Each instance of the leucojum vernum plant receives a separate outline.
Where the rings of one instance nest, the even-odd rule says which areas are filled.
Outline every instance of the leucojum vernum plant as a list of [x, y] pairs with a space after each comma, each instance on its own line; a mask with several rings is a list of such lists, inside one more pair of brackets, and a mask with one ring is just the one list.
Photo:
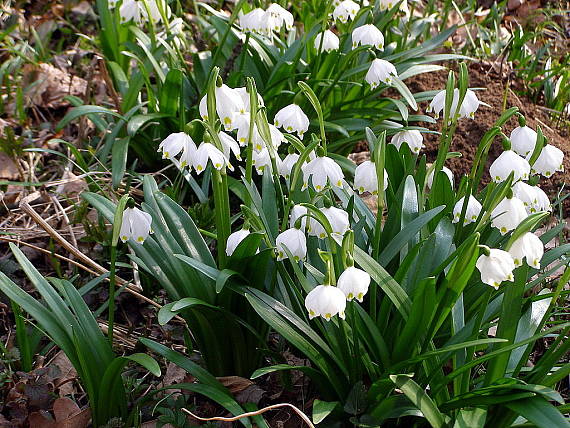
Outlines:
[[[449, 151], [458, 123], [477, 119], [478, 108], [487, 108], [470, 87], [466, 63], [449, 73], [445, 89], [414, 96], [403, 81], [418, 73], [442, 69], [428, 63], [446, 58], [425, 54], [438, 43], [416, 46], [411, 42], [424, 33], [429, 21], [407, 26], [413, 17], [406, 2], [309, 2], [300, 14], [308, 32], [295, 39], [294, 15], [277, 3], [255, 8], [240, 1], [230, 17], [213, 14], [199, 18], [216, 29], [219, 45], [191, 71], [182, 68], [184, 41], [168, 2], [124, 0], [97, 3], [109, 6], [104, 24], [120, 30], [103, 36], [114, 78], [132, 73], [132, 80], [122, 78], [123, 113], [110, 132], [119, 143], [105, 136], [104, 155], [113, 154], [113, 190], [85, 192], [82, 197], [114, 226], [111, 249], [109, 329], [112, 338], [117, 247], [128, 245], [130, 259], [166, 293], [168, 301], [157, 314], [161, 326], [179, 317], [186, 323], [185, 349], [198, 352], [199, 363], [151, 339], [139, 339], [148, 349], [185, 368], [198, 381], [175, 386], [205, 395], [238, 416], [255, 407], [239, 404], [215, 377], [235, 375], [257, 379], [275, 372], [300, 371], [311, 380], [313, 423], [321, 426], [560, 427], [569, 425], [562, 413], [568, 410], [555, 386], [570, 375], [570, 364], [561, 362], [570, 348], [570, 323], [557, 320], [554, 311], [570, 275], [566, 267], [570, 245], [560, 240], [564, 222], [546, 223], [560, 200], [551, 201], [539, 185], [563, 169], [563, 152], [548, 142], [540, 129], [531, 129], [517, 107], [507, 108], [480, 140], [469, 174], [455, 178], [445, 161], [462, 154]], [[125, 183], [127, 153], [153, 161], [155, 151], [177, 176], [177, 187], [186, 189], [183, 196], [169, 190], [151, 174], [132, 174]], [[185, 198], [213, 204], [215, 230], [203, 230], [184, 205]], [[438, 123], [440, 130], [437, 158], [430, 164], [423, 153], [425, 129], [410, 124], [421, 121]], [[219, 68], [229, 55], [221, 46], [229, 39], [243, 44], [235, 74]], [[269, 344], [272, 331], [307, 365], [291, 365]], [[343, 156], [356, 140], [367, 144], [370, 158], [357, 165]], [[36, 303], [26, 302], [3, 277], [2, 289], [35, 318]], [[117, 374], [122, 369], [107, 342], [97, 339]], [[489, 182], [483, 181], [491, 145], [501, 145], [501, 155], [488, 166]], [[77, 334], [75, 323], [63, 339], [44, 328], [62, 348]], [[68, 305], [79, 304], [65, 283], [55, 283]], [[536, 343], [547, 336], [550, 345], [528, 365]], [[114, 43], [134, 44], [130, 62], [123, 58]], [[268, 426], [261, 416], [238, 419], [244, 426]], [[143, 198], [129, 197], [130, 185], [142, 182]], [[425, 114], [408, 115], [422, 101], [431, 101]], [[69, 114], [64, 123], [80, 115], [109, 112], [88, 109]], [[36, 278], [44, 298], [58, 294]], [[140, 60], [136, 55], [155, 53], [161, 62]], [[149, 24], [150, 36], [131, 26]], [[156, 371], [150, 361], [129, 357]], [[98, 421], [127, 411], [121, 407]], [[59, 319], [37, 320], [55, 327]], [[520, 125], [508, 130], [511, 118]], [[392, 19], [397, 31], [387, 31]], [[563, 268], [557, 281], [550, 277]]]

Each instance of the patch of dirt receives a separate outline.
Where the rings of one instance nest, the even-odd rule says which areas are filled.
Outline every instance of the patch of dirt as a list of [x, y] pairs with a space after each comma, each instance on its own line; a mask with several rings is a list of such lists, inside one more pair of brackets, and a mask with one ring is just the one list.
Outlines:
[[[446, 164], [454, 173], [456, 179], [470, 172], [474, 157], [481, 138], [492, 127], [503, 111], [504, 96], [506, 99], [506, 108], [517, 106], [526, 119], [528, 126], [534, 129], [540, 126], [549, 143], [561, 149], [564, 153], [564, 172], [559, 172], [550, 178], [541, 177], [539, 185], [553, 200], [564, 183], [570, 182], [570, 143], [568, 135], [549, 126], [550, 118], [543, 108], [516, 94], [513, 82], [503, 81], [498, 74], [487, 66], [477, 63], [469, 66], [470, 88], [485, 88], [477, 93], [478, 98], [491, 106], [480, 106], [474, 120], [466, 119], [461, 119], [454, 135], [450, 150], [462, 153], [462, 157], [448, 160]], [[421, 74], [406, 82], [412, 93], [444, 89], [447, 81], [447, 71]], [[433, 162], [437, 155], [439, 140], [439, 134], [424, 134], [425, 151], [428, 161]], [[501, 139], [497, 138], [490, 148], [487, 167], [502, 153]], [[503, 128], [503, 132], [508, 136], [513, 128], [518, 126], [517, 118], [513, 117]], [[440, 131], [441, 119], [435, 124], [422, 123], [422, 125], [431, 130]], [[566, 199], [564, 203], [564, 210], [566, 216], [570, 213], [570, 200]], [[490, 182], [490, 177], [487, 169], [483, 177], [483, 184]], [[421, 111], [425, 111], [428, 103], [423, 103], [419, 106]]]

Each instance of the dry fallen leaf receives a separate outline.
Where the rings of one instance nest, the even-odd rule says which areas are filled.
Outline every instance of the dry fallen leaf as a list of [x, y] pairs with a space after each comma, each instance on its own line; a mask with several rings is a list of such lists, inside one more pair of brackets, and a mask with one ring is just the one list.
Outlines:
[[13, 181], [18, 179], [19, 177], [18, 169], [15, 163], [9, 156], [2, 152], [0, 152], [0, 179]]
[[29, 103], [38, 106], [48, 108], [58, 108], [68, 106], [69, 102], [63, 99], [66, 95], [83, 96], [87, 88], [87, 82], [85, 79], [71, 75], [49, 64], [42, 63], [37, 66], [30, 64], [24, 65], [24, 77], [23, 86], [30, 89], [27, 94]]
[[56, 400], [53, 405], [53, 411], [55, 419], [46, 411], [35, 412], [31, 414], [28, 419], [30, 427], [39, 428], [82, 428], [87, 427], [91, 418], [89, 407], [81, 410], [75, 402], [69, 398], [63, 397]]
[[58, 390], [59, 396], [63, 397], [74, 393], [73, 382], [78, 376], [76, 371], [67, 357], [61, 350], [56, 355], [51, 362], [52, 365], [56, 365], [59, 369], [61, 374], [58, 378], [54, 380], [54, 385]]

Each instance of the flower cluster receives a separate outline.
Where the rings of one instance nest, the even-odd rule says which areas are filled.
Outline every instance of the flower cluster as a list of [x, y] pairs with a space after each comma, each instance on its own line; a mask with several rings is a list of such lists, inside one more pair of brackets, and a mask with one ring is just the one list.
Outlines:
[[240, 26], [244, 32], [250, 32], [268, 37], [272, 36], [273, 32], [278, 32], [283, 28], [289, 30], [293, 27], [294, 19], [292, 14], [277, 3], [273, 3], [265, 10], [260, 8], [256, 8], [247, 13], [240, 16], [239, 21]]

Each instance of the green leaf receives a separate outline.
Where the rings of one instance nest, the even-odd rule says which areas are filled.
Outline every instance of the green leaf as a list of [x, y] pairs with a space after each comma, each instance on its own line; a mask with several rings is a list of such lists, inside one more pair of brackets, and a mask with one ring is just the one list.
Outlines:
[[487, 410], [480, 408], [474, 408], [472, 409], [461, 409], [458, 414], [454, 424], [453, 428], [484, 428], [487, 414]]
[[337, 408], [340, 407], [340, 403], [335, 401], [336, 402], [331, 402], [323, 401], [315, 399], [313, 403], [313, 409], [312, 420], [314, 424], [319, 424]]
[[120, 119], [124, 121], [124, 117], [118, 113], [103, 107], [92, 105], [84, 105], [73, 108], [69, 113], [67, 113], [57, 126], [56, 129], [58, 131], [64, 128], [68, 124], [72, 121], [79, 117], [87, 115], [90, 117], [97, 114], [107, 114]]
[[151, 113], [147, 114], [142, 114], [133, 116], [127, 123], [127, 134], [131, 137], [135, 135], [145, 125], [150, 122], [155, 121], [162, 118], [168, 117], [168, 115], [163, 113]]
[[534, 397], [505, 403], [504, 405], [517, 414], [522, 416], [530, 422], [534, 424], [539, 428], [559, 428], [570, 427], [570, 422], [552, 405], [542, 398], [538, 397]]
[[137, 363], [146, 369], [150, 372], [155, 376], [160, 377], [161, 375], [161, 370], [159, 365], [157, 361], [149, 355], [141, 353], [137, 353], [123, 357], [127, 359]]
[[126, 169], [128, 151], [130, 139], [129, 137], [125, 137], [115, 141], [112, 147], [112, 185], [114, 189], [117, 189], [121, 182], [124, 176]]
[[442, 428], [445, 424], [445, 417], [439, 410], [434, 402], [428, 395], [417, 383], [413, 381], [410, 375], [399, 374], [401, 375], [390, 375], [390, 378], [394, 383], [423, 414], [433, 428]]

